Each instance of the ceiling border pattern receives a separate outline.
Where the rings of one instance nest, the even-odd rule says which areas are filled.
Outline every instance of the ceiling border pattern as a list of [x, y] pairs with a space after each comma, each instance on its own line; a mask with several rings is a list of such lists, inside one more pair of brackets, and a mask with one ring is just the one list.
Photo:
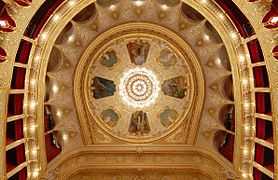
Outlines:
[[[213, 179], [217, 179], [221, 180], [227, 177], [234, 177], [232, 165], [227, 170], [219, 171], [214, 168], [210, 171], [206, 171], [207, 168], [216, 166], [221, 169], [226, 165], [225, 159], [217, 157], [217, 155], [208, 151], [195, 148], [191, 146], [178, 145], [166, 146], [153, 145], [141, 147], [136, 145], [132, 146], [126, 145], [127, 146], [119, 145], [121, 146], [113, 145], [112, 146], [106, 145], [94, 145], [74, 151], [67, 154], [61, 158], [55, 159], [52, 166], [43, 174], [42, 178], [46, 179], [50, 177], [62, 180], [66, 180], [79, 171], [86, 169], [82, 164], [86, 161], [90, 165], [89, 169], [97, 169], [101, 172], [101, 169], [113, 170], [120, 170], [128, 167], [134, 170], [138, 170], [137, 165], [144, 169], [149, 170], [155, 167], [155, 169], [165, 169], [166, 166], [171, 166], [173, 170], [186, 170], [190, 169], [205, 174]], [[164, 154], [166, 154], [181, 160], [173, 164], [169, 161], [169, 157], [163, 158], [158, 157]], [[205, 162], [204, 166], [200, 166], [200, 162]], [[157, 151], [163, 147], [163, 152], [159, 152]], [[194, 160], [194, 164], [190, 162]], [[111, 153], [111, 156], [107, 155]]]

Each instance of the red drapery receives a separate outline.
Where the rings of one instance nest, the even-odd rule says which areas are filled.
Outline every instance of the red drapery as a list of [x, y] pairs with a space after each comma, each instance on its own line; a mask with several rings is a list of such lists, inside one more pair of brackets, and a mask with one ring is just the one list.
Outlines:
[[21, 40], [19, 48], [17, 52], [17, 53], [15, 61], [17, 62], [24, 63], [24, 64], [28, 63], [28, 61], [32, 45], [33, 44], [24, 40]]
[[50, 1], [45, 1], [33, 17], [26, 29], [24, 35], [29, 37], [32, 38], [36, 38], [39, 34], [45, 24], [49, 18], [57, 8], [64, 0], [48, 0]]
[[51, 132], [49, 135], [48, 133], [45, 137], [46, 149], [47, 161], [49, 162], [57, 156], [61, 151], [61, 149], [56, 147], [53, 142], [53, 135]]
[[278, 0], [273, 0], [272, 2], [272, 6], [270, 11], [265, 15], [262, 22], [264, 23], [265, 27], [270, 29], [274, 28], [278, 28], [278, 20], [275, 20], [274, 17], [277, 18], [278, 18]]
[[234, 145], [234, 136], [230, 134], [227, 134], [226, 142], [219, 150], [219, 152], [231, 162], [233, 162]]
[[216, 1], [230, 17], [237, 28], [242, 37], [246, 38], [251, 36], [255, 33], [254, 30], [249, 21], [237, 6], [238, 5], [234, 4], [232, 0], [216, 0]]

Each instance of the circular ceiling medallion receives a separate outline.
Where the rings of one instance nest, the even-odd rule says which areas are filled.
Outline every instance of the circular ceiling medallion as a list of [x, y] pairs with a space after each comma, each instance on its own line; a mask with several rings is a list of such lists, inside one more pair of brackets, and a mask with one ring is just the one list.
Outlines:
[[142, 108], [150, 106], [155, 103], [156, 100], [160, 92], [160, 84], [155, 74], [150, 70], [149, 69], [136, 67], [137, 68], [130, 69], [126, 72], [123, 73], [123, 75], [120, 80], [119, 89], [119, 93], [122, 99], [127, 105], [132, 107], [135, 108]]
[[[89, 47], [82, 58], [81, 63], [77, 69], [76, 72], [81, 81], [84, 96], [87, 103], [86, 109], [91, 117], [89, 121], [96, 122], [97, 127], [92, 127], [92, 133], [96, 133], [95, 128], [103, 130], [114, 138], [134, 143], [144, 143], [154, 141], [166, 136], [178, 128], [189, 128], [191, 118], [188, 118], [191, 111], [193, 111], [193, 104], [196, 103], [195, 97], [197, 93], [202, 94], [196, 84], [203, 83], [202, 78], [199, 82], [196, 73], [200, 73], [200, 77], [203, 77], [201, 70], [194, 54], [190, 47], [174, 33], [170, 31], [164, 30], [159, 26], [151, 24], [138, 25], [135, 23], [127, 25], [121, 25], [100, 35]], [[196, 108], [201, 112], [201, 106]], [[82, 98], [76, 97], [77, 101]]]

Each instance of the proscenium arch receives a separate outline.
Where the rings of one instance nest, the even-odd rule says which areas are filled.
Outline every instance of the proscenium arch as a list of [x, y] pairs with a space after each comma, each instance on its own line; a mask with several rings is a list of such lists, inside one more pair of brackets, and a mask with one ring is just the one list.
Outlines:
[[[237, 118], [236, 127], [242, 127], [242, 123], [243, 115], [239, 112], [242, 112], [242, 94], [240, 88], [241, 81], [240, 68], [239, 70], [240, 65], [238, 61], [242, 49], [238, 47], [238, 43], [241, 42], [240, 36], [238, 34], [236, 40], [231, 39], [231, 32], [237, 32], [236, 28], [232, 24], [227, 17], [225, 22], [218, 16], [216, 12], [223, 12], [213, 2], [207, 3], [202, 6], [196, 1], [183, 1], [192, 7], [202, 14], [213, 26], [217, 31], [221, 37], [226, 47], [230, 62], [232, 70], [233, 79], [235, 83], [239, 85], [238, 87], [234, 86], [235, 105], [236, 109]], [[46, 43], [42, 42], [43, 45], [39, 51], [44, 52], [40, 55], [42, 59], [46, 59], [40, 65], [42, 70], [38, 79], [38, 82], [43, 82], [44, 78], [46, 74], [46, 69], [48, 62], [49, 55], [53, 46], [58, 35], [70, 20], [77, 14], [82, 10], [96, 1], [92, 0], [90, 1], [85, 1], [77, 2], [73, 7], [69, 7], [66, 5], [60, 7], [59, 13], [61, 14], [61, 18], [59, 22], [55, 22], [49, 21], [49, 23], [45, 25], [43, 32], [47, 32], [50, 37]], [[240, 154], [240, 148], [242, 144], [241, 128], [236, 128], [236, 135], [235, 154]], [[238, 171], [240, 168], [240, 156], [235, 156], [234, 158], [235, 167], [238, 167]], [[44, 97], [43, 90], [45, 85], [41, 84], [39, 90], [39, 97]], [[40, 103], [40, 109], [41, 109], [39, 117], [42, 117], [43, 108], [42, 103]], [[83, 142], [88, 145], [87, 138], [83, 137]], [[42, 152], [41, 157], [42, 155], [43, 160], [45, 158]], [[208, 3], [211, 7], [209, 8], [207, 7]], [[42, 118], [38, 119], [42, 122]], [[41, 144], [42, 148], [45, 145]], [[249, 100], [252, 102], [254, 100]], [[43, 100], [41, 99], [39, 102]]]

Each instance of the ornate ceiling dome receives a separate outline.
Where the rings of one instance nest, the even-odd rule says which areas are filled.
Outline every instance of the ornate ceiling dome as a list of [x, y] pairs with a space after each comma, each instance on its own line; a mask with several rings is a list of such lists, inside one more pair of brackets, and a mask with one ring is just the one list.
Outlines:
[[201, 180], [246, 179], [265, 180], [274, 179], [277, 175], [276, 139], [277, 99], [278, 70], [277, 55], [277, 1], [267, 2], [255, 2], [215, 0], [67, 0], [48, 1], [38, 0], [34, 2], [30, 0], [0, 1], [0, 29], [4, 37], [0, 45], [0, 96], [3, 100], [0, 104], [0, 132], [3, 136], [0, 153], [0, 177], [4, 179], [69, 179], [73, 180], [78, 179], [190, 179]]
[[[129, 23], [117, 26], [103, 33], [92, 42], [83, 54], [81, 58], [80, 63], [76, 69], [75, 84], [76, 88], [75, 95], [78, 113], [83, 115], [88, 113], [88, 119], [94, 119], [101, 128], [106, 130], [106, 132], [122, 140], [135, 143], [146, 142], [150, 142], [168, 134], [178, 127], [190, 127], [190, 122], [194, 121], [189, 118], [191, 113], [200, 114], [201, 108], [193, 109], [192, 104], [202, 104], [203, 89], [204, 82], [200, 66], [194, 53], [189, 46], [179, 37], [172, 32], [160, 26], [149, 23]], [[93, 128], [98, 128], [91, 123], [91, 132], [95, 137]], [[187, 130], [184, 134], [188, 134], [191, 130]], [[195, 98], [198, 93], [201, 98]], [[88, 106], [83, 105], [87, 101]]]

